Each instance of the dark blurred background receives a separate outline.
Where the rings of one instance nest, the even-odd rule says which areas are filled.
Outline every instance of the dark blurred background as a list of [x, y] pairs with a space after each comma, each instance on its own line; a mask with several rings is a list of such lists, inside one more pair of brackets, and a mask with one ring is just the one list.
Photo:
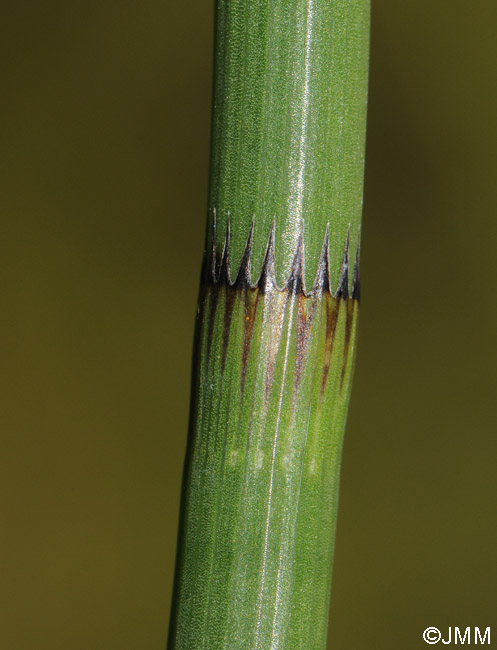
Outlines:
[[[212, 2], [141, 0], [14, 2], [3, 2], [0, 26], [0, 283], [1, 571], [0, 648], [7, 650], [164, 650], [168, 623], [182, 467], [187, 427], [191, 349], [206, 201], [211, 87]], [[496, 199], [497, 4], [490, 0], [383, 0], [373, 5], [372, 59], [362, 263], [363, 295], [358, 360], [344, 455], [331, 615], [331, 649], [412, 650], [426, 647], [420, 635], [427, 626], [492, 626], [497, 636], [497, 434], [496, 420], [497, 242]]]

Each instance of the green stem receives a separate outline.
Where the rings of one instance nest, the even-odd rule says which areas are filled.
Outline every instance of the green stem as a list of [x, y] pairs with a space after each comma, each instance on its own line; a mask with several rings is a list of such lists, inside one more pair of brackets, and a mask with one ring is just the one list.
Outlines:
[[170, 650], [321, 649], [325, 648], [341, 449], [352, 376], [358, 309], [358, 252], [362, 194], [367, 75], [369, 1], [363, 0], [217, 0], [216, 48], [211, 168], [206, 256], [200, 299], [191, 426], [185, 471], [176, 579], [169, 642]]

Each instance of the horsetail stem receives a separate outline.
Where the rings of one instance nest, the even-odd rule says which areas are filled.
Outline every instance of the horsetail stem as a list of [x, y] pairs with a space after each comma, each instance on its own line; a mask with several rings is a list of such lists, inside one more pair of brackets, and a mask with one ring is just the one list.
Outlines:
[[359, 245], [364, 154], [369, 18], [369, 0], [216, 0], [215, 71], [208, 221], [197, 325], [191, 423], [185, 467], [178, 554], [169, 643], [170, 650], [323, 650], [326, 640], [341, 449], [350, 391], [357, 327], [359, 288]]

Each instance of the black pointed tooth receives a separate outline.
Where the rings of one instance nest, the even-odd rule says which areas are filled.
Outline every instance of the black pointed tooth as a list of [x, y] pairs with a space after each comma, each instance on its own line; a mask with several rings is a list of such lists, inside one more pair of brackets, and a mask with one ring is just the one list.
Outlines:
[[255, 221], [253, 218], [246, 244], [242, 257], [238, 273], [234, 283], [234, 286], [238, 288], [245, 288], [251, 286], [251, 262], [253, 242], [253, 237]]
[[303, 257], [303, 236], [301, 231], [298, 238], [296, 250], [292, 263], [289, 278], [286, 285], [290, 293], [297, 294], [304, 293], [303, 266], [304, 262]]
[[323, 293], [330, 290], [329, 273], [329, 224], [327, 224], [323, 244], [322, 251], [318, 263], [318, 265], [312, 291], [314, 295]]
[[352, 298], [358, 301], [360, 300], [360, 282], [359, 259], [359, 251], [360, 247], [358, 242], [356, 250], [354, 265], [353, 287], [352, 290]]
[[228, 213], [227, 230], [221, 259], [218, 279], [218, 283], [227, 285], [230, 284], [230, 218]]
[[342, 265], [339, 282], [337, 290], [336, 296], [345, 299], [347, 299], [349, 295], [348, 280], [348, 269], [349, 263], [348, 259], [349, 255], [349, 238], [350, 226], [347, 234]]
[[263, 293], [271, 288], [275, 286], [275, 263], [274, 250], [275, 228], [275, 223], [273, 219], [273, 223], [270, 232], [260, 276], [256, 284]]

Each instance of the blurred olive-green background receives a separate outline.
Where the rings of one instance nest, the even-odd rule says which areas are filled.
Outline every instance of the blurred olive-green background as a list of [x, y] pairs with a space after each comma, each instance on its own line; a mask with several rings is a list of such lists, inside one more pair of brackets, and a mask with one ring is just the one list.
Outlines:
[[[126, 0], [19, 2], [3, 2], [0, 26], [0, 343], [1, 511], [0, 552], [0, 649], [14, 650], [164, 650], [169, 613], [182, 466], [187, 430], [191, 349], [206, 202], [211, 80], [212, 3]], [[497, 249], [496, 194], [497, 4], [491, 0], [385, 0], [373, 3], [372, 58], [362, 262], [363, 293], [358, 360], [344, 455], [331, 615], [332, 649], [411, 650], [426, 647], [420, 635], [427, 626], [491, 626], [497, 636], [497, 396]]]

